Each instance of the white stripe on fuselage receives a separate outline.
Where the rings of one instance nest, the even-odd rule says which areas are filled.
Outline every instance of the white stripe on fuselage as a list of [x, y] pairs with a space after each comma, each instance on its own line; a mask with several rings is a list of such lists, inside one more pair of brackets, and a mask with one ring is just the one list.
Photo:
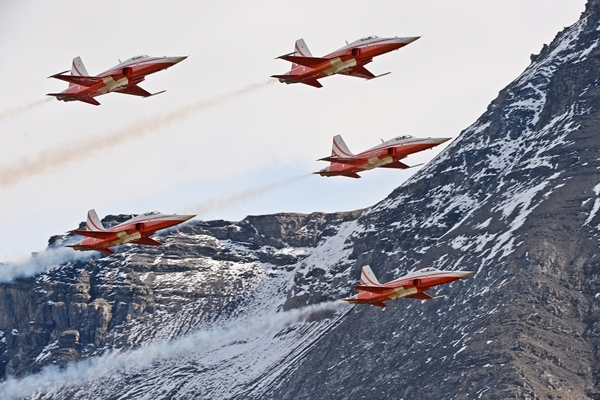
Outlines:
[[361, 48], [374, 45], [380, 45], [388, 43], [395, 43], [395, 38], [378, 38], [371, 41], [367, 41], [360, 43], [356, 43], [359, 41], [356, 41], [338, 49], [331, 53], [325, 56], [325, 58], [332, 55], [350, 48]]
[[98, 75], [99, 76], [110, 73], [116, 70], [131, 66], [149, 65], [157, 63], [164, 62], [168, 58], [157, 57], [147, 59], [146, 58], [138, 60], [132, 60], [128, 62], [124, 62], [117, 65], [105, 71]]
[[452, 278], [460, 276], [456, 274], [461, 271], [429, 271], [425, 273], [409, 273], [395, 280], [386, 283], [382, 286], [388, 286], [386, 285], [392, 286], [404, 280], [411, 279], [411, 280], [418, 279], [424, 279], [438, 277], [445, 277]]
[[338, 57], [337, 57], [330, 60], [331, 68], [324, 70], [324, 73], [328, 75], [332, 75], [351, 68], [357, 65], [357, 61], [353, 58], [347, 61], [343, 61]]
[[133, 218], [115, 226], [109, 229], [109, 231], [119, 230], [117, 229], [119, 228], [133, 223], [146, 222], [169, 221], [169, 220], [174, 221], [181, 220], [182, 223], [184, 221], [180, 219], [175, 215], [158, 215], [146, 216], [142, 215]]

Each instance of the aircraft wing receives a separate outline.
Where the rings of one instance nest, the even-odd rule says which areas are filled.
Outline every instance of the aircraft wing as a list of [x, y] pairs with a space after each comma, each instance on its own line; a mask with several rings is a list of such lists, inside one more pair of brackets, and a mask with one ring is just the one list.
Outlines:
[[65, 81], [71, 83], [84, 86], [92, 86], [95, 84], [103, 81], [103, 78], [98, 77], [86, 76], [64, 75], [60, 74], [56, 74], [49, 77], [50, 78], [54, 78]]
[[113, 238], [116, 236], [116, 232], [100, 231], [78, 230], [77, 230], [71, 230], [73, 231], [69, 231], [69, 233], [75, 234], [83, 236], [95, 238], [100, 239], [106, 239]]
[[431, 300], [441, 298], [447, 297], [445, 296], [437, 296], [433, 297], [430, 295], [424, 292], [418, 292], [418, 293], [411, 295], [405, 297], [410, 298], [424, 300]]
[[358, 65], [347, 71], [341, 72], [339, 74], [361, 78], [368, 79], [372, 79], [376, 77], [374, 74], [369, 71], [364, 67], [359, 65]]
[[128, 85], [127, 87], [121, 90], [118, 90], [114, 92], [126, 94], [143, 97], [149, 97], [153, 95], [137, 85]]
[[131, 242], [132, 243], [143, 245], [156, 246], [162, 246], [163, 244], [148, 237], [143, 237], [135, 241]]
[[381, 166], [379, 167], [386, 168], [390, 168], [405, 169], [412, 168], [423, 164], [418, 164], [413, 166], [409, 166], [399, 161], [395, 161], [395, 162], [387, 164]]
[[335, 163], [345, 164], [352, 165], [358, 165], [366, 163], [368, 160], [364, 158], [348, 157], [344, 157], [331, 156], [323, 158], [322, 158], [316, 161], [329, 161]]
[[80, 101], [97, 106], [101, 104], [100, 103], [92, 97], [82, 97], [84, 98], [79, 98], [76, 100]]
[[278, 58], [280, 58], [293, 63], [307, 67], [314, 68], [319, 65], [324, 63], [330, 61], [329, 59], [325, 58], [309, 57], [289, 55], [285, 55]]

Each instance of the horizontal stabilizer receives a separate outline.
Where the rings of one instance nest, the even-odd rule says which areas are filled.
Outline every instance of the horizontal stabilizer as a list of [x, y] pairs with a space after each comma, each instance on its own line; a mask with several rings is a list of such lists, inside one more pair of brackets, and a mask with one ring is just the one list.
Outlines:
[[446, 295], [434, 296], [433, 297], [428, 294], [424, 292], [420, 292], [415, 294], [407, 296], [405, 297], [410, 298], [424, 300], [430, 300], [443, 298], [447, 297]]
[[60, 74], [56, 74], [49, 77], [50, 78], [54, 78], [65, 81], [71, 83], [84, 86], [92, 86], [95, 84], [103, 81], [103, 78], [97, 77], [86, 76], [64, 75]]
[[69, 231], [69, 233], [78, 235], [100, 239], [108, 239], [113, 238], [116, 236], [116, 232], [102, 231], [80, 230], [79, 230], [71, 230], [73, 231]]
[[352, 286], [352, 288], [363, 291], [365, 291], [373, 293], [383, 293], [393, 289], [393, 288], [381, 286], [360, 285], [354, 285], [356, 286]]
[[298, 82], [301, 83], [318, 88], [322, 88], [322, 84], [316, 79], [311, 79], [307, 80], [302, 80]]
[[50, 76], [47, 78], [51, 78], [56, 76], [65, 74], [69, 72], [70, 72], [70, 70], [66, 70], [61, 72], [60, 72], [56, 74]]
[[380, 166], [383, 168], [390, 168], [403, 169], [407, 169], [422, 165], [424, 164], [421, 164], [423, 163], [412, 166], [409, 166], [399, 161], [396, 161], [394, 162]]
[[293, 63], [307, 67], [313, 68], [331, 60], [326, 58], [308, 57], [289, 55], [285, 55], [278, 58], [280, 58]]
[[163, 244], [148, 237], [144, 237], [132, 242], [131, 243], [142, 245], [157, 246], [163, 246]]
[[274, 58], [277, 59], [284, 59], [284, 57], [290, 56], [298, 53], [295, 51], [288, 53], [281, 56]]
[[120, 90], [115, 91], [115, 93], [119, 93], [143, 97], [149, 97], [153, 95], [142, 88], [136, 85], [129, 85], [125, 88]]

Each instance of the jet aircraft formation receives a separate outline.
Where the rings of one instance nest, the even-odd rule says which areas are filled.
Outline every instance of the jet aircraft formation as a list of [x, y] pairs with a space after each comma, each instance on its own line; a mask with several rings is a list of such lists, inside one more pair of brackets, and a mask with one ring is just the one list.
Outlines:
[[[387, 75], [391, 72], [375, 75], [365, 68], [375, 57], [401, 48], [419, 39], [419, 37], [405, 37], [383, 38], [369, 35], [322, 57], [313, 57], [303, 38], [296, 41], [294, 51], [277, 58], [293, 63], [290, 72], [271, 76], [286, 84], [300, 83], [318, 88], [323, 86], [318, 80], [336, 74], [361, 78], [369, 80]], [[68, 70], [48, 77], [69, 82], [68, 88], [62, 92], [47, 94], [61, 101], [80, 101], [97, 106], [101, 104], [94, 97], [109, 93], [119, 93], [143, 97], [148, 97], [165, 92], [150, 93], [138, 86], [149, 75], [168, 68], [182, 61], [188, 57], [153, 57], [141, 55], [129, 59], [96, 76], [89, 75], [80, 57], [74, 57], [70, 74]], [[451, 139], [449, 138], [417, 138], [407, 135], [395, 137], [358, 154], [353, 154], [339, 134], [333, 137], [332, 154], [317, 161], [328, 161], [331, 165], [314, 173], [325, 177], [340, 176], [360, 178], [358, 173], [379, 167], [403, 169], [412, 168], [400, 161], [411, 154], [432, 148]], [[155, 212], [144, 213], [110, 228], [105, 228], [93, 209], [88, 212], [85, 229], [75, 229], [68, 233], [85, 237], [80, 243], [67, 246], [80, 251], [94, 250], [107, 254], [115, 254], [111, 247], [127, 244], [158, 246], [163, 244], [151, 238], [157, 231], [180, 224], [195, 217], [195, 215], [168, 215]], [[343, 300], [353, 304], [369, 304], [385, 308], [385, 301], [404, 297], [425, 300], [436, 299], [424, 291], [432, 287], [450, 282], [472, 275], [472, 271], [441, 271], [434, 268], [424, 268], [383, 284], [379, 283], [369, 266], [363, 266], [360, 284], [352, 287], [359, 290], [357, 295]]]

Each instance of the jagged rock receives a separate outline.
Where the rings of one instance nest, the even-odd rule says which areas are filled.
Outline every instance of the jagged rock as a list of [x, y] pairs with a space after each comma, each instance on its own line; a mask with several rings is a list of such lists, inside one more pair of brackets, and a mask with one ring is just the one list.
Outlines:
[[80, 336], [79, 331], [73, 329], [71, 330], [67, 330], [61, 333], [58, 343], [61, 349], [69, 348], [73, 348], [79, 345], [79, 340]]
[[[208, 339], [197, 342], [197, 350], [183, 356], [112, 375], [107, 379], [39, 395], [44, 399], [130, 398], [329, 399], [387, 398], [460, 399], [600, 399], [600, 261], [597, 243], [600, 239], [600, 82], [597, 77], [600, 64], [600, 0], [590, 0], [580, 21], [559, 33], [551, 44], [544, 47], [525, 72], [498, 94], [485, 113], [439, 156], [381, 202], [369, 209], [348, 213], [281, 214], [249, 217], [240, 222], [206, 221], [191, 223], [161, 236], [164, 248], [124, 247], [115, 255], [65, 265], [34, 278], [0, 286], [0, 373], [22, 376], [45, 365], [94, 356], [116, 349], [130, 349], [225, 325], [246, 332], [245, 324], [283, 311], [349, 296], [363, 266], [369, 264], [382, 282], [392, 279], [411, 269], [425, 267], [474, 270], [476, 275], [431, 291], [449, 297], [427, 302], [404, 299], [390, 302], [386, 309], [359, 306], [334, 313], [315, 311], [303, 323], [291, 322], [278, 330], [267, 325], [259, 333], [210, 348]], [[115, 224], [129, 216], [105, 217], [105, 225]]]

